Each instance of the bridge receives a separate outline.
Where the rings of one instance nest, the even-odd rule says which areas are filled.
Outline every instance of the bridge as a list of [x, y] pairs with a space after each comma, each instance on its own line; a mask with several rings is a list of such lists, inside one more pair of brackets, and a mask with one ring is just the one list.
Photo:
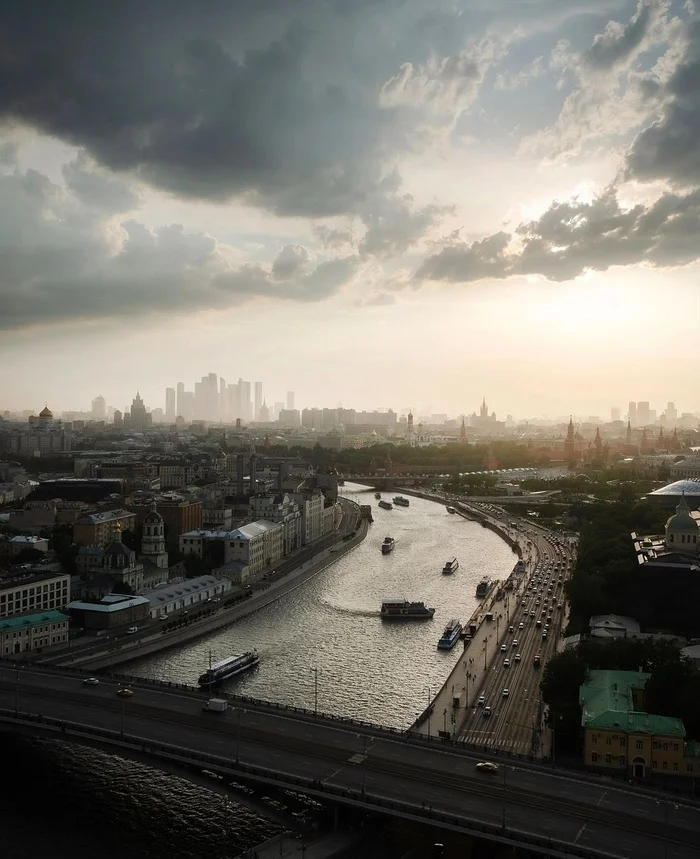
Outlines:
[[146, 757], [155, 765], [180, 765], [241, 781], [270, 785], [316, 797], [327, 802], [356, 807], [423, 822], [554, 857], [649, 859], [696, 859], [700, 854], [700, 806], [581, 773], [551, 768], [525, 758], [501, 756], [499, 773], [492, 775], [475, 770], [479, 757], [464, 744], [437, 741], [377, 726], [247, 699], [231, 699], [232, 706], [223, 715], [201, 711], [205, 696], [198, 690], [132, 679], [133, 697], [119, 697], [116, 693], [126, 680], [101, 678], [98, 685], [84, 685], [85, 675], [75, 671], [28, 667], [5, 662], [0, 665], [0, 728], [6, 731], [42, 735], [105, 748], [126, 756]]

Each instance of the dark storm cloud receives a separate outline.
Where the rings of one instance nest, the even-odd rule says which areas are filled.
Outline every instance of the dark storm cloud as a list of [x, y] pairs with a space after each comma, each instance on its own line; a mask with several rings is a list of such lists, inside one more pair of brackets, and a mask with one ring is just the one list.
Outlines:
[[603, 33], [597, 36], [593, 44], [583, 55], [584, 62], [593, 68], [605, 70], [609, 69], [631, 56], [642, 43], [649, 30], [653, 17], [654, 12], [660, 9], [662, 4], [656, 0], [643, 0], [639, 4], [636, 15], [624, 26], [611, 22]]
[[682, 59], [664, 87], [662, 97], [665, 103], [661, 117], [638, 135], [632, 145], [627, 157], [625, 177], [629, 179], [650, 180], [668, 180], [679, 186], [700, 185], [700, 69], [700, 15], [688, 25], [686, 48]]
[[[86, 149], [97, 161], [113, 170], [135, 172], [146, 181], [180, 196], [222, 200], [238, 195], [281, 214], [299, 214], [319, 217], [353, 211], [381, 179], [384, 161], [412, 120], [406, 110], [377, 106], [377, 92], [407, 55], [420, 61], [449, 41], [426, 19], [423, 42], [417, 38], [418, 24], [428, 13], [419, 0], [359, 0], [353, 4], [337, 0], [157, 0], [96, 3], [91, 0], [54, 0], [38, 4], [12, 0], [3, 5], [3, 25], [0, 31], [0, 114]], [[389, 33], [395, 20], [402, 20], [402, 31]]]
[[487, 278], [504, 278], [515, 275], [541, 275], [552, 281], [568, 281], [589, 270], [603, 271], [613, 266], [645, 263], [655, 266], [680, 266], [700, 259], [700, 189], [686, 195], [666, 194], [649, 206], [638, 205], [628, 210], [621, 209], [614, 190], [609, 190], [590, 204], [577, 201], [553, 204], [538, 220], [520, 225], [513, 235], [501, 232], [471, 244], [453, 242], [425, 261], [416, 273], [416, 279], [470, 282]]

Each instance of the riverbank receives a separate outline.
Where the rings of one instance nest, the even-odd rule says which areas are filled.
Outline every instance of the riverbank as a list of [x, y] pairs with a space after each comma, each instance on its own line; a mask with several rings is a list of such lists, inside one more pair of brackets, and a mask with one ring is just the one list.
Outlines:
[[57, 664], [64, 665], [75, 665], [97, 671], [107, 669], [190, 642], [230, 625], [261, 610], [295, 590], [333, 564], [360, 544], [367, 535], [370, 523], [359, 519], [359, 508], [352, 502], [341, 499], [353, 529], [348, 532], [355, 535], [346, 540], [339, 531], [335, 543], [325, 547], [311, 559], [306, 561], [280, 578], [276, 579], [244, 601], [226, 609], [222, 609], [209, 617], [167, 633], [155, 629], [153, 634], [145, 636], [137, 642], [120, 641], [98, 654], [81, 655], [76, 653]]

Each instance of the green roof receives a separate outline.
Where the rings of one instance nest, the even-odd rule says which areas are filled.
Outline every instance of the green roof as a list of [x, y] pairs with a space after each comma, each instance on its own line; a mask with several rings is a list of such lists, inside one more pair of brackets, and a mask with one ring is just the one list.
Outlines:
[[596, 728], [621, 731], [628, 733], [640, 733], [652, 735], [684, 738], [686, 732], [682, 721], [677, 718], [646, 713], [642, 708], [644, 686], [651, 675], [643, 672], [594, 670], [589, 672], [589, 678], [579, 689], [579, 702], [582, 708], [582, 724], [584, 728]]
[[54, 610], [50, 610], [42, 613], [5, 618], [0, 623], [0, 632], [4, 632], [24, 629], [28, 627], [39, 625], [46, 623], [53, 623], [70, 620], [69, 616]]

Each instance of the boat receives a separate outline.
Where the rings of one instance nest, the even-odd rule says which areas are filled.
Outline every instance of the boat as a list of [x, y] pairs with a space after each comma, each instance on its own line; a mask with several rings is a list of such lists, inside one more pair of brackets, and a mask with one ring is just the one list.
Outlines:
[[410, 503], [408, 499], [404, 497], [400, 496], [393, 497], [393, 502], [395, 506], [409, 507]]
[[451, 514], [455, 514], [457, 512], [455, 508], [451, 506], [447, 506], [446, 508], [447, 512]]
[[390, 510], [393, 509], [393, 505], [391, 503], [384, 500], [380, 500], [378, 504], [379, 507], [386, 510]]
[[214, 685], [249, 670], [259, 663], [260, 657], [256, 650], [254, 650], [239, 656], [231, 656], [211, 665], [208, 670], [199, 677], [198, 682], [200, 686], [207, 686]]
[[446, 626], [440, 639], [439, 640], [437, 645], [438, 649], [447, 650], [451, 650], [460, 638], [463, 628], [461, 622], [457, 619], [452, 619]]
[[395, 546], [395, 539], [391, 537], [385, 537], [381, 547], [383, 554], [388, 554], [394, 550]]
[[459, 565], [458, 559], [455, 557], [447, 560], [442, 570], [442, 574], [452, 574], [458, 569]]
[[492, 580], [488, 576], [484, 576], [481, 580], [477, 586], [476, 591], [476, 597], [482, 599], [486, 597], [492, 584]]
[[527, 569], [526, 563], [523, 559], [518, 560], [513, 569], [513, 573], [517, 575], [521, 575], [525, 573]]
[[376, 498], [374, 499], [380, 500], [381, 498], [381, 494], [380, 492], [376, 492], [374, 496]]
[[414, 602], [403, 599], [391, 599], [382, 602], [380, 614], [382, 619], [393, 620], [403, 620], [414, 619], [418, 620], [431, 619], [435, 612], [435, 608], [426, 606], [423, 602]]

